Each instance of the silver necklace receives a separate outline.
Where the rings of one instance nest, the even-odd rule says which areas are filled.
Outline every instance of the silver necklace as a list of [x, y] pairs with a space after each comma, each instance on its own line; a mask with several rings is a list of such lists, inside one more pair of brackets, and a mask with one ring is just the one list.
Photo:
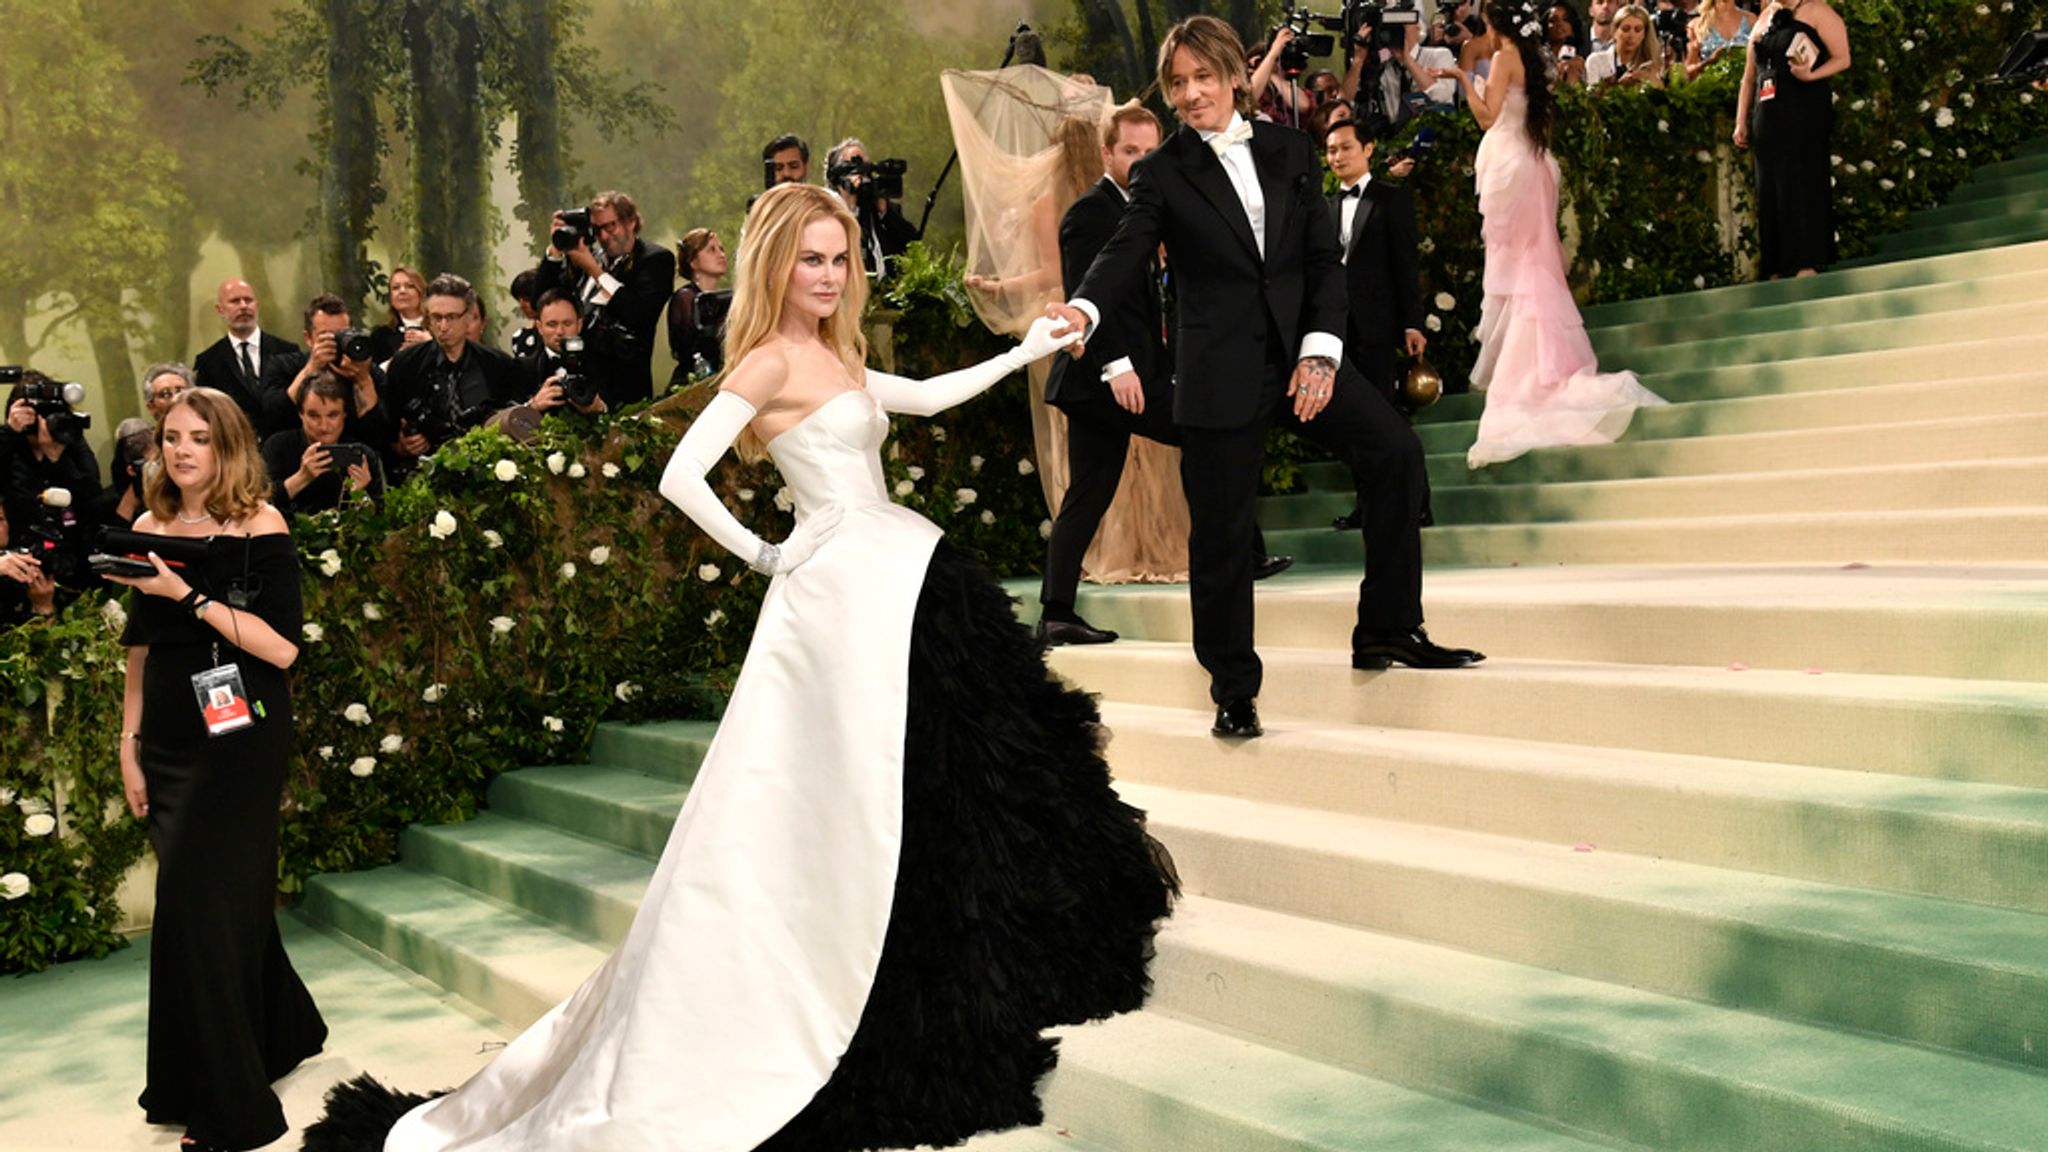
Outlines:
[[180, 513], [175, 515], [175, 519], [182, 524], [191, 525], [214, 521], [214, 516], [210, 513], [204, 514], [196, 518], [189, 518]]

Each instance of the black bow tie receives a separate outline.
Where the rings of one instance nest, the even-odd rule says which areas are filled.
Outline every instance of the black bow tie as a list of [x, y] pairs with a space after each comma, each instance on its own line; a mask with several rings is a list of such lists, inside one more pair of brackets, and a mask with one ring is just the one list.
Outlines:
[[1347, 189], [1341, 190], [1338, 197], [1340, 201], [1355, 198], [1362, 196], [1363, 188], [1363, 184], [1359, 184]]

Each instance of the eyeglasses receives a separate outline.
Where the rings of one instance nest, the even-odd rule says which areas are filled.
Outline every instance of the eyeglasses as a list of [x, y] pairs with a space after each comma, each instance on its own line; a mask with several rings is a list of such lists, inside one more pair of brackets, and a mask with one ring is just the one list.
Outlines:
[[150, 399], [157, 402], [161, 402], [174, 399], [187, 389], [183, 386], [155, 389], [148, 394]]

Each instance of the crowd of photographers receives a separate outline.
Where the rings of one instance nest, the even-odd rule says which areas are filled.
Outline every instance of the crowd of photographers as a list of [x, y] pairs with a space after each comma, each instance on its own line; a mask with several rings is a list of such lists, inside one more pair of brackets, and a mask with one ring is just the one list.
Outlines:
[[[523, 319], [502, 349], [485, 342], [485, 307], [473, 284], [451, 273], [428, 278], [402, 265], [391, 272], [381, 320], [355, 316], [341, 297], [323, 292], [306, 303], [296, 341], [264, 330], [256, 290], [240, 278], [220, 284], [214, 306], [225, 332], [190, 362], [152, 364], [139, 382], [149, 417], [126, 420], [116, 429], [106, 470], [87, 442], [84, 388], [20, 367], [0, 367], [6, 422], [0, 426], [0, 628], [51, 613], [68, 597], [100, 583], [86, 561], [99, 528], [127, 528], [140, 512], [143, 477], [156, 464], [156, 425], [181, 391], [198, 385], [219, 390], [237, 402], [256, 430], [273, 488], [270, 502], [289, 515], [380, 499], [385, 486], [403, 481], [434, 449], [482, 423], [496, 423], [514, 437], [527, 436], [544, 416], [593, 419], [656, 395], [652, 358], [663, 325], [676, 366], [663, 391], [707, 377], [721, 367], [720, 330], [730, 298], [726, 244], [712, 229], [689, 230], [672, 252], [646, 241], [634, 198], [610, 190], [553, 217], [549, 246], [537, 266], [516, 276], [509, 288]], [[863, 141], [848, 137], [825, 155], [826, 179], [865, 225], [867, 271], [880, 278], [920, 233], [901, 212], [903, 161], [871, 161]], [[810, 179], [810, 149], [795, 135], [784, 135], [763, 149], [765, 186]]]

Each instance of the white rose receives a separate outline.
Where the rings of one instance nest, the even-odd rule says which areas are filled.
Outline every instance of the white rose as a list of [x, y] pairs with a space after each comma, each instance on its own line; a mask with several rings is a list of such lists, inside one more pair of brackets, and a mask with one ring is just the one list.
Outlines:
[[1901, 41], [1901, 50], [1910, 52], [1916, 47], [1915, 42], [1909, 38]]
[[302, 627], [302, 637], [309, 643], [320, 643], [324, 638], [324, 630], [321, 625], [315, 622], [305, 622]]
[[577, 574], [577, 566], [572, 562], [564, 562], [560, 567], [558, 571], [560, 578], [566, 581], [574, 578]]
[[571, 463], [567, 469], [566, 475], [572, 479], [583, 479], [587, 474], [587, 469], [580, 461]]
[[947, 438], [947, 434], [946, 429], [942, 426], [933, 426], [930, 430], [930, 435], [935, 442], [945, 442]]
[[900, 497], [907, 496], [913, 493], [915, 489], [913, 481], [906, 479], [898, 482], [894, 487], [894, 494]]
[[375, 758], [370, 756], [361, 756], [354, 759], [348, 767], [350, 774], [358, 778], [366, 778], [372, 775], [376, 768], [377, 762]]
[[429, 528], [429, 536], [437, 540], [445, 539], [454, 534], [457, 528], [457, 522], [454, 516], [447, 510], [440, 510], [434, 515]]
[[1934, 122], [1936, 127], [1944, 129], [1951, 127], [1955, 122], [1956, 118], [1952, 109], [1945, 106], [1935, 111]]
[[1867, 100], [1861, 99], [1852, 102], [1851, 106], [1852, 110], [1861, 111], [1867, 106]]
[[501, 482], [510, 482], [517, 479], [519, 472], [517, 464], [509, 459], [500, 459], [495, 465], [493, 471], [494, 476]]
[[447, 688], [445, 684], [436, 682], [428, 685], [422, 692], [422, 699], [429, 703], [438, 703], [443, 697]]
[[127, 622], [127, 614], [120, 600], [110, 599], [103, 603], [101, 610], [102, 621], [111, 632], [118, 633], [124, 630]]
[[513, 629], [515, 622], [511, 617], [504, 615], [498, 615], [490, 619], [489, 624], [494, 636], [501, 637], [508, 634]]
[[550, 732], [558, 733], [564, 731], [564, 723], [560, 718], [549, 715], [543, 715], [542, 722], [545, 729]]
[[961, 508], [974, 504], [978, 498], [978, 493], [972, 488], [961, 488], [955, 491], [956, 502]]
[[1895, 187], [1895, 183], [1891, 180], [1887, 178], [1885, 179], [1880, 179], [1878, 183], [1881, 190], [1890, 191]]
[[786, 486], [778, 488], [773, 498], [773, 503], [778, 510], [786, 512], [793, 510], [793, 499], [790, 489]]
[[1696, 289], [1704, 289], [1706, 286], [1706, 279], [1702, 273], [1701, 275], [1696, 275], [1693, 283]]
[[970, 456], [969, 464], [971, 471], [978, 473], [982, 468], [985, 463], [985, 458], [979, 454]]
[[1711, 163], [1713, 159], [1712, 154], [1708, 151], [1703, 149], [1696, 152], [1696, 158], [1699, 162], [1706, 163]]
[[361, 609], [362, 614], [365, 619], [372, 622], [381, 621], [384, 617], [380, 606], [373, 602], [365, 602]]
[[19, 871], [0, 874], [0, 899], [11, 901], [18, 899], [30, 893], [32, 886], [27, 876]]
[[495, 549], [501, 547], [503, 543], [503, 539], [500, 533], [494, 530], [490, 530], [486, 529], [482, 534], [489, 548]]
[[31, 837], [40, 837], [48, 835], [56, 828], [56, 817], [46, 813], [29, 816], [24, 823], [24, 832]]
[[715, 627], [726, 617], [721, 609], [714, 608], [704, 619], [704, 623], [706, 627]]
[[330, 745], [323, 745], [318, 748], [317, 752], [321, 759], [326, 760], [332, 760], [335, 749]]
[[403, 745], [403, 738], [397, 734], [393, 733], [385, 735], [380, 742], [380, 751], [386, 754], [394, 754], [400, 751]]
[[708, 583], [715, 582], [720, 579], [721, 571], [716, 564], [707, 563], [700, 566], [697, 574], [701, 580]]
[[567, 464], [567, 459], [565, 453], [558, 451], [548, 454], [545, 460], [546, 466], [552, 474], [561, 475]]
[[17, 802], [17, 809], [26, 815], [47, 814], [51, 812], [51, 806], [48, 800], [41, 797], [26, 797]]
[[1844, 158], [1838, 154], [1830, 156], [1830, 162], [1832, 166], [1839, 167], [1844, 165]]
[[925, 471], [921, 466], [912, 465], [907, 468], [907, 474], [911, 480], [915, 481], [923, 479], [925, 475]]
[[1917, 155], [1924, 159], [1934, 156], [1931, 150], [1923, 146], [1916, 149]]
[[341, 557], [335, 549], [329, 548], [320, 553], [318, 559], [321, 573], [330, 578], [338, 574], [342, 567]]
[[1876, 166], [1873, 160], [1865, 159], [1859, 163], [1860, 170], [1866, 173], [1875, 171]]
[[620, 467], [615, 463], [609, 461], [602, 465], [601, 471], [603, 476], [608, 479], [613, 479], [620, 475]]
[[1049, 518], [1041, 521], [1039, 528], [1040, 537], [1049, 539], [1052, 531], [1052, 522]]
[[1670, 129], [1669, 124], [1667, 120], [1660, 119], [1657, 123], [1657, 128], [1660, 133], [1668, 133]]
[[2031, 105], [2034, 101], [2034, 97], [2032, 91], [2025, 91], [2020, 94], [2020, 102], [2024, 105]]
[[345, 719], [358, 725], [367, 725], [371, 719], [369, 711], [363, 703], [355, 702], [346, 707], [343, 714]]
[[0, 788], [0, 806], [10, 805], [14, 803], [17, 795], [16, 791], [11, 788]]
[[622, 702], [627, 702], [640, 691], [637, 686], [629, 682], [623, 681], [615, 686], [614, 691], [615, 697]]
[[[1968, 158], [1967, 148], [1959, 147], [1955, 150], [1958, 158]], [[110, 607], [118, 602], [109, 601]]]
[[992, 510], [984, 509], [979, 516], [980, 522], [985, 525], [993, 525], [996, 521], [996, 517]]
[[1426, 254], [1433, 252], [1435, 245], [1432, 237], [1423, 237], [1418, 244], [1418, 249], [1421, 253]]
[[1035, 466], [1032, 461], [1028, 459], [1020, 459], [1017, 463], [1017, 471], [1019, 475], [1024, 476], [1032, 475], [1036, 470]]
[[741, 502], [746, 503], [752, 502], [756, 495], [754, 490], [750, 488], [741, 488], [736, 491], [736, 495]]
[[1456, 307], [1455, 297], [1446, 292], [1440, 292], [1435, 295], [1434, 301], [1436, 308], [1441, 311], [1448, 312], [1454, 311]]
[[609, 546], [600, 545], [592, 548], [588, 554], [588, 559], [593, 565], [600, 566], [607, 564], [611, 556]]
[[1991, 14], [1991, 8], [1986, 4], [1978, 4], [1975, 9], [1976, 14], [1980, 16], [1987, 16]]
[[1431, 314], [1425, 317], [1424, 324], [1427, 329], [1432, 332], [1436, 332], [1441, 331], [1442, 325], [1440, 317], [1435, 314]]

